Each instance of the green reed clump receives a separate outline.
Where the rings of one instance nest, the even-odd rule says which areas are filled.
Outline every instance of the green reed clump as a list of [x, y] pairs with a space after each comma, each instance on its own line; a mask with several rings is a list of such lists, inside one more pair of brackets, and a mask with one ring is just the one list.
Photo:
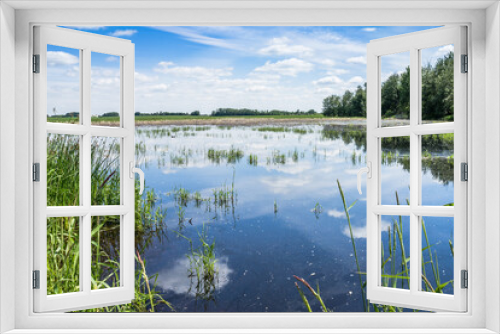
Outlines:
[[248, 164], [253, 166], [257, 166], [258, 164], [258, 156], [256, 155], [250, 154], [248, 158]]
[[207, 151], [207, 157], [210, 161], [215, 163], [218, 164], [225, 161], [228, 163], [233, 164], [238, 162], [244, 157], [244, 153], [242, 150], [235, 148], [233, 146], [228, 150], [218, 150], [211, 148]]
[[298, 163], [299, 157], [299, 153], [296, 147], [292, 153], [291, 152], [292, 161], [296, 163], [297, 161]]
[[201, 204], [205, 199], [202, 197], [200, 192], [198, 191], [196, 191], [191, 197], [194, 202], [196, 207], [199, 207]]
[[200, 299], [206, 302], [215, 302], [215, 295], [218, 276], [218, 272], [216, 264], [218, 260], [217, 261], [215, 250], [215, 240], [209, 241], [208, 228], [204, 223], [201, 232], [198, 232], [198, 236], [199, 246], [195, 248], [193, 240], [176, 231], [179, 236], [187, 240], [190, 246], [190, 252], [185, 256], [189, 259], [190, 265], [188, 277], [191, 279], [189, 291], [192, 292], [194, 287], [195, 299]]
[[216, 188], [212, 190], [213, 200], [214, 206], [227, 209], [231, 207], [234, 211], [237, 199], [237, 192], [235, 188], [235, 171], [233, 168], [233, 173], [231, 186], [228, 186], [225, 182], [220, 188]]
[[274, 126], [263, 126], [265, 127], [261, 127], [257, 128], [257, 131], [262, 132], [289, 132], [291, 131], [290, 128]]
[[306, 129], [298, 128], [293, 128], [292, 131], [294, 133], [302, 135], [307, 134], [308, 131]]
[[184, 188], [180, 187], [181, 188], [175, 188], [174, 191], [174, 198], [178, 205], [186, 207], [190, 198], [190, 192]]
[[271, 160], [273, 164], [285, 164], [286, 162], [286, 158], [285, 154], [283, 154], [278, 150], [273, 150], [272, 153]]

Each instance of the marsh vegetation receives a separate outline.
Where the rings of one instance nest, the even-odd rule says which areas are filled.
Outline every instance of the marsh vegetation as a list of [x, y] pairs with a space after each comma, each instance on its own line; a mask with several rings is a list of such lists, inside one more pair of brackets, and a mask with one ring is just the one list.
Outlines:
[[[354, 174], [366, 161], [366, 134], [363, 124], [340, 124], [284, 126], [150, 126], [136, 127], [136, 158], [146, 175], [148, 191], [143, 197], [136, 194], [136, 300], [131, 304], [88, 311], [181, 312], [206, 311], [250, 312], [317, 311], [400, 311], [383, 306], [369, 306], [365, 296], [366, 236], [364, 198], [359, 198], [360, 203], [346, 207], [346, 198], [356, 196]], [[78, 236], [80, 223], [77, 218], [67, 217], [48, 220], [48, 257], [52, 280], [49, 284], [52, 294], [77, 291], [79, 284]], [[79, 181], [78, 139], [51, 134], [48, 138], [49, 190], [50, 205], [77, 205]], [[424, 152], [422, 162], [423, 187], [433, 194], [428, 200], [440, 205], [453, 203], [453, 136], [441, 135], [423, 139]], [[430, 216], [425, 222], [429, 236], [424, 238], [426, 280], [422, 287], [431, 291], [449, 293], [453, 285], [451, 256], [453, 240], [449, 223], [440, 223]], [[92, 275], [93, 285], [97, 290], [119, 285], [119, 217], [97, 217], [93, 220], [92, 241], [93, 266]], [[120, 180], [119, 147], [112, 139], [102, 138], [92, 143], [92, 202], [107, 205], [116, 203]], [[405, 222], [396, 217], [384, 219], [384, 284], [405, 288], [409, 285], [407, 269], [409, 258], [407, 253]], [[408, 189], [409, 158], [404, 138], [385, 143], [382, 156], [383, 170], [391, 174], [393, 182], [383, 184], [382, 195], [394, 201], [396, 191], [403, 199]], [[336, 183], [336, 179], [343, 181], [343, 189]]]

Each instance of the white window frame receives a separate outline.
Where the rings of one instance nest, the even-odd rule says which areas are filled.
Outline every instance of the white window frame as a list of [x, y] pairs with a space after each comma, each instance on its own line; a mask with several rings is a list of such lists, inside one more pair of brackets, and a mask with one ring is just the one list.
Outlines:
[[[212, 9], [178, 9], [173, 2], [171, 8], [138, 10], [132, 9], [103, 10], [95, 8], [106, 6], [106, 2], [83, 2], [84, 9], [67, 8], [59, 11], [56, 6], [70, 6], [68, 2], [56, 4], [40, 1], [36, 4], [19, 2], [19, 6], [52, 6], [50, 10], [31, 9], [15, 11], [15, 26], [11, 19], [7, 24], [15, 30], [15, 100], [5, 95], [13, 89], [5, 86], [9, 78], [1, 78], [2, 104], [15, 106], [15, 148], [2, 137], [1, 156], [15, 158], [15, 182], [8, 183], [5, 174], [0, 174], [2, 182], [15, 186], [15, 230], [2, 219], [2, 231], [9, 231], [9, 236], [3, 234], [1, 256], [3, 276], [0, 287], [2, 295], [1, 316], [8, 322], [6, 330], [15, 328], [17, 333], [36, 333], [38, 329], [50, 329], [68, 333], [75, 329], [93, 329], [93, 333], [114, 329], [120, 332], [133, 328], [167, 329], [163, 332], [175, 332], [176, 328], [192, 329], [192, 332], [201, 332], [205, 329], [221, 329], [215, 332], [236, 332], [238, 328], [252, 328], [256, 332], [286, 332], [285, 328], [301, 332], [336, 332], [335, 328], [359, 328], [350, 332], [415, 333], [415, 327], [422, 332], [458, 333], [489, 333], [500, 330], [498, 318], [499, 306], [499, 267], [498, 255], [500, 211], [498, 207], [500, 179], [498, 172], [499, 153], [493, 150], [500, 144], [498, 108], [499, 74], [499, 42], [500, 12], [496, 3], [451, 2], [412, 2], [408, 5], [398, 2], [399, 9], [389, 9], [396, 5], [385, 2], [370, 2], [371, 8], [363, 8], [364, 3], [357, 4], [339, 1], [337, 5], [298, 1], [292, 4], [276, 3], [249, 5], [249, 9], [225, 8], [215, 2], [206, 2], [212, 4]], [[165, 314], [152, 316], [140, 314], [33, 314], [31, 279], [32, 262], [30, 255], [32, 241], [32, 185], [30, 179], [32, 148], [32, 111], [30, 61], [32, 38], [31, 31], [34, 24], [89, 25], [358, 25], [423, 25], [466, 24], [469, 28], [470, 75], [468, 80], [469, 126], [470, 177], [474, 181], [467, 184], [470, 197], [468, 214], [473, 230], [469, 228], [470, 243], [468, 247], [469, 258], [470, 286], [468, 290], [469, 309], [467, 313], [407, 314], [364, 314], [360, 313], [318, 314]], [[3, 71], [13, 61], [3, 56], [0, 60]], [[15, 263], [8, 259], [13, 253], [7, 254], [3, 247], [14, 248]], [[2, 120], [14, 120], [2, 110]], [[486, 184], [485, 167], [492, 174]], [[11, 168], [2, 160], [1, 171]], [[485, 131], [490, 135], [491, 143], [485, 141]], [[2, 198], [0, 204], [3, 211], [7, 202]], [[7, 311], [6, 306], [16, 305], [14, 311]], [[4, 269], [11, 269], [15, 276], [10, 276]], [[15, 234], [15, 244], [7, 238]], [[12, 10], [5, 7], [2, 11], [12, 14]], [[144, 9], [152, 4], [144, 1]], [[486, 148], [493, 153], [486, 157]], [[15, 7], [17, 1], [9, 1]]]
[[[467, 310], [467, 290], [461, 287], [461, 271], [467, 269], [467, 182], [461, 180], [461, 163], [467, 163], [467, 73], [462, 73], [461, 55], [467, 55], [466, 27], [457, 25], [373, 40], [368, 44], [367, 61], [367, 162], [371, 169], [371, 177], [367, 181], [367, 298], [372, 303], [414, 308], [422, 310], [434, 310], [463, 312]], [[450, 44], [454, 46], [454, 122], [445, 122], [430, 124], [422, 124], [421, 85], [422, 67], [421, 50]], [[422, 236], [422, 227], [421, 218], [426, 217], [451, 217], [453, 221], [454, 252], [453, 263], [454, 292], [450, 295], [422, 291]], [[422, 145], [421, 136], [431, 134], [443, 134], [454, 133], [454, 206], [435, 206], [422, 204]], [[410, 249], [406, 250], [410, 256], [410, 289], [403, 289], [381, 286], [381, 247], [381, 219], [383, 215], [409, 217]], [[408, 126], [383, 126], [381, 104], [382, 79], [381, 81], [382, 63], [381, 59], [385, 56], [408, 51], [410, 58], [410, 121]], [[382, 200], [381, 168], [382, 138], [406, 136], [410, 138], [409, 156], [410, 160], [410, 205], [383, 205]]]
[[[127, 304], [135, 297], [135, 203], [134, 179], [130, 177], [134, 165], [135, 135], [134, 108], [134, 45], [128, 40], [57, 27], [34, 26], [34, 54], [39, 55], [39, 73], [33, 74], [34, 94], [34, 162], [39, 164], [39, 181], [33, 184], [34, 200], [34, 259], [34, 270], [39, 270], [39, 288], [34, 290], [34, 312], [72, 311], [116, 304]], [[64, 124], [47, 122], [47, 45], [55, 45], [80, 50], [80, 120], [79, 124]], [[47, 296], [47, 219], [53, 217], [79, 217], [79, 291]], [[47, 206], [47, 134], [57, 134], [79, 136], [79, 160], [80, 206]], [[119, 78], [120, 82], [120, 123], [119, 127], [97, 126], [91, 124], [91, 56], [93, 52], [117, 56], [120, 62]], [[91, 263], [92, 259], [91, 246], [92, 218], [98, 216], [119, 216], [120, 287], [92, 290], [91, 283]], [[93, 137], [111, 137], [119, 140], [120, 150], [120, 205], [91, 205], [91, 142]]]

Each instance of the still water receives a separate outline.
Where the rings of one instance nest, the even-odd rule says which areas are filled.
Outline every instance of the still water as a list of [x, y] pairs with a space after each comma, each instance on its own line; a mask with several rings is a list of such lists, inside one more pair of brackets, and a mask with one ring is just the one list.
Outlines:
[[[360, 312], [364, 310], [361, 283], [366, 266], [366, 197], [356, 191], [356, 172], [366, 164], [366, 134], [362, 125], [252, 126], [241, 127], [199, 126], [141, 126], [136, 129], [136, 149], [140, 166], [146, 174], [146, 186], [156, 194], [157, 202], [166, 212], [163, 229], [165, 237], [152, 242], [144, 252], [148, 274], [157, 274], [157, 288], [178, 312], [302, 312], [306, 310], [296, 286], [294, 275], [304, 278], [314, 289], [319, 286], [322, 298], [328, 309], [337, 312]], [[423, 159], [422, 186], [425, 204], [442, 205], [453, 202], [453, 147], [437, 137], [422, 143], [426, 151]], [[402, 205], [409, 196], [409, 177], [408, 142], [383, 143], [382, 196], [383, 204], [396, 204], [396, 191]], [[428, 241], [432, 246], [431, 254], [439, 260], [438, 274], [441, 282], [453, 280], [452, 246], [453, 240], [453, 220], [426, 217]], [[350, 211], [353, 238], [361, 273], [357, 270], [351, 235], [336, 180], [342, 185], [348, 206], [357, 201]], [[205, 253], [214, 270], [214, 276], [203, 276], [202, 258], [197, 252], [202, 249], [202, 239], [206, 244]], [[321, 311], [321, 305], [304, 286], [300, 284], [314, 311]], [[382, 217], [382, 240], [389, 238], [385, 228], [391, 225], [391, 217]], [[404, 242], [409, 255], [408, 228], [403, 227]], [[443, 291], [451, 294], [454, 288], [450, 283]], [[436, 275], [428, 274], [430, 283], [435, 285]], [[160, 311], [170, 311], [166, 306]]]

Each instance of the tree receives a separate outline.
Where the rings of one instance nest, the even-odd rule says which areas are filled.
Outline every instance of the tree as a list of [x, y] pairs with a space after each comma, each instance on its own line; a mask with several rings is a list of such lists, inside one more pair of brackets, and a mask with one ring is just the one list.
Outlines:
[[352, 116], [353, 111], [352, 106], [352, 101], [354, 94], [350, 91], [348, 90], [347, 89], [342, 97], [342, 101], [341, 108], [339, 114], [339, 116], [344, 117]]
[[362, 117], [366, 117], [366, 85], [365, 83], [364, 87], [360, 86], [358, 86], [351, 101], [351, 114], [348, 116]]
[[400, 76], [397, 74], [392, 74], [382, 83], [381, 96], [381, 106], [382, 118], [392, 117], [398, 115], [399, 111], [398, 109], [399, 101], [399, 94], [398, 89]]
[[[454, 67], [453, 69], [454, 55], [453, 51], [449, 53], [436, 61], [434, 65], [430, 63], [422, 66], [422, 95], [421, 99], [422, 107], [422, 120], [444, 120], [453, 121], [454, 103], [454, 88], [453, 81]], [[410, 69], [408, 65], [403, 72], [390, 75], [382, 84], [381, 93], [381, 100], [382, 118], [386, 118], [393, 117], [401, 119], [409, 119], [410, 109]], [[344, 117], [366, 117], [366, 83], [362, 86], [358, 86], [354, 92], [347, 90], [342, 96], [334, 95], [326, 97], [323, 101], [323, 115], [333, 117], [339, 116]]]
[[329, 117], [335, 117], [339, 116], [339, 110], [341, 107], [341, 97], [337, 95], [331, 95], [323, 100], [323, 107], [322, 109], [324, 116]]
[[200, 115], [200, 111], [196, 110], [192, 112], [191, 111], [191, 116], [199, 116]]

